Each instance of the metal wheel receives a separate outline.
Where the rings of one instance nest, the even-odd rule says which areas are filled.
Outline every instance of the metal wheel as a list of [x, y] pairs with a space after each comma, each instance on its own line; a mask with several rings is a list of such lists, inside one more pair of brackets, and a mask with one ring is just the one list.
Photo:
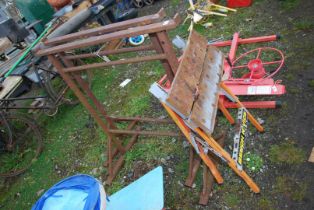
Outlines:
[[69, 89], [67, 85], [63, 80], [60, 75], [56, 72], [52, 66], [47, 70], [43, 72], [41, 76], [43, 85], [51, 101], [47, 103], [55, 104], [55, 106], [57, 106], [61, 104], [60, 102], [70, 105], [74, 105], [78, 104], [78, 101], [76, 97], [71, 93], [70, 92], [72, 91], [68, 91]]
[[145, 37], [142, 35], [138, 35], [140, 36], [130, 37], [129, 40], [130, 44], [134, 46], [137, 46], [143, 44], [145, 40]]
[[[247, 52], [243, 54], [235, 60], [232, 64], [232, 76], [231, 80], [249, 82], [255, 82], [271, 78], [276, 74], [277, 74], [282, 67], [284, 63], [284, 57], [283, 53], [279, 50], [274, 48], [268, 47], [261, 47], [263, 48], [258, 48]], [[241, 74], [237, 76], [236, 75], [237, 70]]]
[[146, 5], [150, 5], [154, 4], [155, 1], [153, 0], [143, 0]]
[[144, 7], [145, 4], [144, 3], [142, 0], [132, 0], [133, 5], [138, 8], [140, 8]]
[[0, 127], [1, 125], [0, 134], [0, 177], [5, 178], [16, 176], [26, 171], [36, 159], [37, 159], [41, 152], [43, 147], [42, 137], [39, 129], [32, 120], [24, 116], [18, 115], [11, 113], [0, 113]]

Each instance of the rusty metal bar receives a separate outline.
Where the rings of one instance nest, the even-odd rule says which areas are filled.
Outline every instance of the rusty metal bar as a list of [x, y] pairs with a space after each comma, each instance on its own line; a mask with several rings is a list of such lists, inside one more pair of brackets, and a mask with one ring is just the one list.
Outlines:
[[157, 131], [140, 131], [128, 130], [110, 129], [109, 132], [113, 134], [117, 134], [134, 135], [138, 135], [155, 136], [168, 136], [175, 137], [182, 136], [182, 134], [178, 133], [171, 132]]
[[171, 120], [165, 119], [145, 118], [137, 117], [115, 117], [111, 116], [110, 119], [116, 122], [123, 121], [137, 121], [138, 123], [143, 122], [162, 123], [166, 123], [173, 124], [175, 123]]
[[125, 155], [121, 155], [123, 156], [120, 156], [118, 160], [114, 162], [114, 166], [112, 168], [111, 173], [109, 173], [108, 178], [107, 176], [106, 184], [111, 185], [112, 182], [114, 178], [115, 178], [123, 164], [124, 163]]
[[[62, 77], [75, 94], [81, 102], [87, 109], [106, 134], [110, 137], [110, 140], [112, 138], [112, 134], [110, 133], [108, 128], [107, 126], [99, 116], [96, 110], [93, 108], [79, 88], [74, 82], [70, 76], [64, 72], [62, 64], [55, 56], [49, 55], [48, 58], [49, 60], [54, 66], [58, 71]], [[125, 150], [120, 141], [114, 141], [114, 142], [120, 151], [125, 152]]]
[[[74, 77], [74, 78], [77, 82], [82, 88], [82, 89], [93, 102], [95, 105], [97, 109], [107, 121], [110, 128], [115, 129], [116, 129], [116, 127], [113, 122], [108, 115], [102, 103], [99, 102], [99, 101], [90, 89], [88, 83], [82, 79], [80, 75], [76, 74], [72, 76]], [[66, 66], [68, 66], [73, 67], [74, 65], [71, 61], [64, 58], [64, 54], [61, 54], [60, 57]]]
[[66, 72], [72, 72], [83, 71], [85, 70], [98, 68], [116, 65], [128, 64], [132, 63], [136, 63], [148, 61], [161, 60], [166, 59], [166, 54], [161, 54], [159, 55], [153, 55], [141, 57], [132, 58], [123, 60], [112, 61], [108, 62], [97, 63], [84, 65], [80, 66], [66, 68], [62, 69]]
[[103, 35], [104, 34], [126, 29], [130, 27], [134, 27], [135, 26], [151, 24], [158, 21], [162, 20], [166, 15], [164, 9], [162, 8], [159, 12], [153, 15], [146, 16], [128, 20], [116, 23], [114, 23], [104, 26], [75, 33], [70, 34], [63, 36], [50, 39], [45, 42], [44, 41], [45, 45], [53, 45], [62, 43], [82, 38], [86, 38], [86, 37]]
[[81, 54], [75, 55], [70, 55], [64, 57], [69, 60], [70, 60], [86, 58], [101, 56], [108, 55], [118, 54], [132, 52], [143, 51], [147, 51], [154, 50], [154, 46], [150, 44], [151, 45], [147, 45], [136, 47], [132, 47], [119, 49], [113, 50], [100, 51], [98, 54], [92, 53]]
[[80, 40], [57, 46], [46, 49], [40, 50], [37, 54], [37, 56], [43, 56], [67, 51], [85, 47], [88, 47], [104, 43], [105, 42], [118, 39], [130, 37], [139, 35], [146, 34], [156, 33], [160, 31], [164, 31], [176, 28], [177, 26], [180, 22], [180, 18], [178, 14], [177, 13], [173, 19], [161, 22], [143, 26], [139, 26], [120, 31], [115, 32], [95, 37], [91, 37], [83, 40]]
[[[209, 167], [203, 167], [203, 185], [202, 190], [200, 194], [199, 204], [202, 205], [207, 205], [210, 198], [210, 194], [213, 188], [214, 181], [215, 181], [213, 176], [210, 172], [208, 168]], [[223, 147], [226, 134], [227, 133], [223, 133], [217, 140], [217, 143], [221, 146]], [[209, 156], [213, 161], [215, 165], [218, 165], [219, 161], [218, 162], [217, 156], [213, 155], [214, 154], [209, 154]]]
[[161, 31], [163, 32], [156, 33], [157, 37], [158, 38], [164, 53], [166, 54], [168, 62], [170, 66], [173, 73], [173, 75], [177, 75], [176, 74], [179, 64], [178, 57], [177, 59], [176, 54], [173, 48], [172, 44], [168, 44], [172, 42], [169, 39], [168, 35], [166, 31]]
[[[108, 136], [107, 149], [108, 166], [108, 177], [112, 177], [110, 176], [114, 177], [113, 174], [113, 159], [114, 157], [112, 149], [113, 145], [112, 144], [112, 136]], [[117, 151], [119, 150], [116, 147]]]
[[[137, 133], [136, 135], [133, 135], [132, 139], [130, 141], [126, 147], [125, 148], [127, 152], [135, 143], [138, 137]], [[127, 130], [129, 130], [134, 129], [132, 128], [136, 125], [137, 121], [133, 121], [128, 125]], [[117, 156], [119, 154], [119, 150], [117, 148], [113, 148], [115, 149], [111, 152], [113, 153], [111, 153], [113, 158]], [[106, 168], [107, 167], [109, 163], [108, 160], [103, 164]]]
[[[191, 145], [190, 147], [189, 165], [189, 170], [187, 179], [186, 180], [184, 185], [191, 188], [192, 187], [198, 170], [202, 161], [202, 160], [194, 151], [194, 149]], [[206, 165], [205, 168], [207, 168]]]

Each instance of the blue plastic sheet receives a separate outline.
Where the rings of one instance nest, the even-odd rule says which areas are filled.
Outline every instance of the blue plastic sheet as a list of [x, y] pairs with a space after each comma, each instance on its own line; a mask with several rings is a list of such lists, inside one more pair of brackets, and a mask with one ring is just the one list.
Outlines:
[[158, 167], [145, 175], [128, 186], [117, 192], [109, 197], [109, 202], [107, 202], [106, 210], [161, 210], [164, 206], [164, 200], [163, 177], [163, 172], [162, 167]]
[[101, 201], [99, 188], [100, 184], [96, 179], [88, 175], [80, 174], [65, 179], [56, 184], [52, 187], [46, 192], [41, 197], [35, 204], [32, 208], [32, 210], [75, 210], [100, 210]]

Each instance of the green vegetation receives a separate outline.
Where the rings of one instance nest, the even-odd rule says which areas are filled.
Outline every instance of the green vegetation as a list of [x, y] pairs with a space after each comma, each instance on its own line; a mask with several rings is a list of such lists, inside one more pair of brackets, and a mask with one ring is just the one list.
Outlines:
[[295, 8], [299, 5], [300, 1], [301, 0], [282, 0], [281, 3], [282, 8], [286, 10], [291, 10]]
[[273, 207], [273, 200], [270, 198], [264, 196], [262, 197], [258, 200], [258, 204], [257, 205], [259, 210], [271, 210], [275, 209]]
[[[95, 124], [90, 118], [85, 108], [80, 104], [75, 106], [63, 105], [60, 108], [58, 114], [51, 118], [43, 116], [38, 120], [43, 127], [44, 141], [44, 148], [43, 152], [38, 159], [27, 172], [20, 177], [16, 178], [11, 186], [9, 181], [7, 185], [1, 186], [0, 201], [7, 209], [29, 209], [37, 199], [37, 192], [42, 189], [46, 190], [61, 179], [65, 177], [78, 173], [88, 173], [100, 178], [100, 175], [105, 175], [106, 169], [100, 166], [106, 159], [104, 152], [106, 149], [106, 136], [99, 127], [93, 128]], [[138, 66], [132, 68], [123, 66], [119, 66], [112, 69], [102, 69], [95, 71], [92, 88], [96, 96], [102, 101], [108, 109], [109, 113], [115, 115], [125, 115], [129, 116], [144, 115], [149, 110], [152, 98], [148, 90], [151, 84], [163, 75], [162, 65], [158, 62], [139, 64]], [[145, 153], [144, 158], [149, 160], [160, 156], [161, 146], [160, 142], [165, 143], [170, 141], [161, 141], [157, 138], [153, 139], [145, 138], [151, 143], [145, 144], [137, 144], [137, 147], [129, 153], [127, 157], [126, 166], [129, 166], [133, 160]], [[120, 88], [119, 85], [125, 78], [125, 74], [133, 80], [124, 88]], [[113, 185], [113, 191], [122, 187], [118, 179]]]
[[278, 145], [275, 145], [271, 146], [269, 153], [270, 157], [270, 160], [274, 163], [296, 164], [300, 164], [300, 163], [304, 162], [305, 158], [305, 153], [302, 149], [298, 148], [297, 147], [294, 142], [285, 142]]
[[171, 0], [171, 4], [174, 6], [179, 5], [180, 1], [181, 0]]
[[[217, 193], [218, 191], [222, 197], [222, 202], [230, 208], [233, 209], [239, 209], [241, 206], [246, 200], [246, 199], [250, 197], [250, 191], [248, 187], [239, 182], [239, 181], [236, 177], [235, 179], [225, 180], [225, 183], [222, 185], [218, 185], [213, 189], [217, 189]], [[232, 170], [226, 169], [232, 174], [233, 174]]]
[[291, 87], [287, 88], [287, 92], [290, 93], [295, 94], [299, 94], [301, 91], [299, 88], [294, 86], [289, 86]]
[[290, 177], [285, 176], [281, 176], [276, 179], [275, 192], [277, 193], [281, 193], [295, 201], [301, 201], [304, 199], [308, 187], [306, 183], [301, 183], [297, 182]]
[[233, 208], [237, 207], [240, 203], [240, 197], [239, 199], [238, 194], [231, 193], [227, 193], [229, 194], [224, 195], [224, 200], [227, 205], [232, 208]]
[[314, 25], [313, 20], [302, 20], [295, 22], [294, 25], [298, 30], [302, 30], [305, 31], [310, 30], [314, 28]]
[[[75, 106], [61, 106], [58, 114], [51, 118], [41, 118], [40, 123], [43, 129], [45, 147], [43, 153], [26, 173], [6, 183], [0, 180], [0, 208], [17, 210], [24, 209], [29, 209], [38, 198], [37, 192], [43, 189], [47, 190], [54, 184], [65, 177], [78, 173], [92, 174], [103, 181], [106, 174], [106, 168], [101, 167], [106, 158], [106, 136], [90, 117], [84, 107], [80, 104]], [[240, 46], [237, 55], [260, 46], [271, 46], [283, 50], [287, 56], [288, 73], [285, 77], [283, 83], [290, 82], [296, 79], [296, 72], [310, 66], [305, 57], [313, 55], [313, 48], [311, 44], [305, 42], [298, 42], [295, 38], [295, 31], [282, 27], [284, 23], [275, 14], [287, 11], [268, 11], [269, 0], [258, 0], [249, 8], [239, 8], [237, 13], [229, 13], [227, 17], [211, 17], [212, 28], [206, 29], [200, 26], [195, 26], [196, 30], [211, 40], [223, 36], [224, 41], [231, 39], [234, 32], [239, 31], [242, 38], [247, 37], [269, 35], [277, 32], [284, 36], [280, 42], [260, 43]], [[150, 85], [164, 74], [164, 70], [160, 62], [149, 62], [140, 64], [117, 66], [110, 68], [103, 68], [95, 73], [92, 88], [95, 94], [103, 103], [110, 115], [121, 116], [134, 116], [138, 115], [158, 117], [167, 115], [148, 91]], [[166, 206], [170, 209], [195, 209], [195, 205], [199, 197], [202, 174], [200, 169], [195, 182], [197, 187], [193, 190], [181, 186], [188, 174], [188, 148], [182, 149], [182, 137], [173, 142], [173, 138], [145, 137], [138, 141], [126, 156], [125, 164], [111, 186], [106, 186], [106, 190], [110, 195], [128, 184], [130, 180], [126, 181], [124, 177], [133, 170], [136, 161], [143, 161], [153, 167], [161, 164], [160, 159], [171, 155], [175, 156], [174, 161], [167, 165], [163, 165], [165, 172], [165, 192]], [[277, 206], [269, 195], [259, 198], [251, 193], [245, 183], [224, 164], [220, 164], [219, 168], [226, 182], [222, 185], [214, 185], [214, 196], [208, 205], [216, 205], [213, 209], [227, 205], [230, 209], [237, 209], [255, 205], [260, 209], [272, 209]], [[270, 147], [269, 153], [272, 164], [298, 164], [304, 162], [305, 158], [304, 151], [291, 142], [286, 142]], [[306, 183], [300, 183], [285, 177], [296, 172], [295, 166], [290, 172], [285, 172], [276, 180], [274, 194], [283, 194], [296, 201], [300, 201], [304, 199], [307, 187]], [[261, 110], [262, 118], [267, 120], [267, 126], [271, 127], [281, 122], [278, 118], [287, 116], [290, 101], [286, 101], [279, 111]], [[251, 172], [258, 171], [263, 165], [263, 157], [253, 153], [249, 155], [250, 160], [245, 163]], [[189, 20], [174, 30], [169, 31], [170, 39], [177, 35], [187, 40], [188, 36]], [[176, 0], [170, 0], [171, 6], [166, 8], [169, 18], [176, 12], [185, 8], [178, 8], [187, 2]], [[219, 117], [219, 122], [224, 130], [230, 131], [226, 139], [226, 149], [232, 140], [233, 132], [225, 117]], [[279, 3], [283, 9], [293, 9], [299, 4], [299, 0], [287, 0]], [[256, 134], [255, 128], [251, 127], [253, 135], [261, 135], [262, 141], [258, 144], [258, 149], [268, 150], [270, 144], [264, 142], [265, 134]], [[296, 29], [306, 31], [313, 27], [306, 21], [293, 24]], [[151, 127], [143, 124], [144, 129], [164, 129], [175, 130], [175, 126], [161, 126]], [[266, 187], [265, 191], [269, 191], [268, 184], [252, 177], [261, 188]], [[120, 89], [119, 84], [129, 77], [132, 81], [126, 86]], [[175, 171], [171, 176], [167, 173], [169, 166]], [[314, 80], [311, 80], [307, 85], [314, 88]], [[271, 170], [281, 170], [276, 167], [264, 173], [274, 173]], [[128, 124], [120, 123], [118, 127], [125, 128]], [[129, 53], [120, 57], [129, 57], [135, 54]], [[116, 56], [109, 56], [113, 60], [121, 58]], [[227, 54], [228, 47], [221, 49]], [[91, 63], [96, 60], [87, 60], [85, 62]], [[236, 109], [231, 114], [236, 117]], [[95, 168], [98, 173], [92, 173]], [[175, 5], [179, 10], [173, 9]], [[255, 167], [254, 171], [249, 168]], [[98, 57], [96, 61], [101, 61]]]
[[261, 168], [262, 170], [263, 164], [263, 160], [259, 155], [248, 152], [249, 153], [245, 153], [244, 158], [245, 167], [250, 171], [253, 172], [258, 172]]
[[310, 80], [308, 83], [308, 86], [312, 88], [314, 88], [314, 80]]
[[287, 73], [286, 75], [285, 73], [285, 78], [290, 81], [296, 80], [295, 79], [295, 75], [292, 73]]

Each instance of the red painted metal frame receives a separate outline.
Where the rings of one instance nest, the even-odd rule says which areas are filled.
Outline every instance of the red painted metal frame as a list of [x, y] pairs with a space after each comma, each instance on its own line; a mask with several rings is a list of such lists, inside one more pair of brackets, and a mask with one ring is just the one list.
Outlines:
[[[251, 44], [255, 43], [264, 42], [276, 41], [279, 36], [275, 35], [268, 36], [256, 37], [244, 39], [240, 38], [239, 33], [235, 33], [232, 40], [212, 43], [213, 46], [220, 47], [230, 46], [230, 50], [228, 56], [224, 62], [224, 83], [232, 90], [235, 95], [246, 96], [257, 96], [261, 95], [278, 96], [285, 94], [286, 92], [285, 86], [280, 84], [281, 81], [275, 81], [271, 78], [265, 78], [257, 83], [255, 84], [250, 83], [246, 84], [242, 79], [232, 79], [232, 64], [237, 60], [236, 56], [237, 50], [239, 45], [244, 44]], [[248, 108], [276, 108], [279, 103], [275, 101], [248, 101], [242, 103]], [[225, 108], [237, 108], [237, 105], [234, 103], [229, 101], [229, 99], [223, 95], [221, 95], [220, 100]]]

